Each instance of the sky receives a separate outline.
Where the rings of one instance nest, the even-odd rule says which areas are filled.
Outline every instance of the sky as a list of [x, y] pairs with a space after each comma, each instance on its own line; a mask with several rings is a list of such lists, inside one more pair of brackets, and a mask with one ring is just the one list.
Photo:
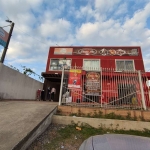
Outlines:
[[[46, 70], [46, 65], [49, 48], [51, 46], [65, 46], [63, 45], [72, 46], [141, 46], [146, 71], [150, 71], [150, 0], [0, 0], [0, 26], [2, 27], [10, 24], [4, 21], [7, 19], [9, 19], [15, 23], [14, 29], [12, 35], [7, 53], [4, 64], [13, 66], [21, 70], [23, 65], [30, 68], [39, 75]], [[4, 48], [0, 46], [0, 55]], [[3, 28], [7, 31], [9, 31], [10, 27]]]

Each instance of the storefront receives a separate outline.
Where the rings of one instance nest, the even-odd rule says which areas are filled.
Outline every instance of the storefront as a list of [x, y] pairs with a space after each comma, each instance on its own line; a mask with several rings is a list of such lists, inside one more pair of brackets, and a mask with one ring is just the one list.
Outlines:
[[[59, 101], [59, 96], [60, 86], [62, 73], [62, 69], [64, 66], [64, 76], [63, 83], [62, 98], [65, 93], [69, 91], [69, 102], [93, 102], [103, 104], [107, 103], [112, 104], [119, 104], [124, 103], [122, 104], [132, 103], [132, 98], [136, 98], [137, 100], [141, 100], [141, 91], [139, 83], [139, 70], [142, 77], [142, 83], [145, 87], [145, 80], [146, 80], [143, 60], [140, 47], [81, 47], [71, 46], [69, 47], [65, 46], [63, 47], [50, 47], [46, 68], [46, 72], [43, 72], [42, 75], [45, 79], [44, 88], [46, 90], [52, 86], [56, 88], [57, 94], [55, 101]], [[147, 91], [147, 88], [144, 89]], [[147, 102], [148, 100], [146, 96]]]

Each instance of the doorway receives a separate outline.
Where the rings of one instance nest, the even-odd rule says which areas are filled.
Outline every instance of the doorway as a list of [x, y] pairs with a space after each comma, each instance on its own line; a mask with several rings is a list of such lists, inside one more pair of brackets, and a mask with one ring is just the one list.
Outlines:
[[55, 102], [59, 102], [59, 98], [60, 88], [60, 82], [59, 81], [55, 82], [54, 82], [47, 80], [45, 83], [44, 89], [45, 91], [45, 100], [50, 100], [51, 102], [51, 94], [49, 95], [49, 91], [51, 93], [51, 91], [53, 87], [55, 90], [54, 98], [53, 101]]

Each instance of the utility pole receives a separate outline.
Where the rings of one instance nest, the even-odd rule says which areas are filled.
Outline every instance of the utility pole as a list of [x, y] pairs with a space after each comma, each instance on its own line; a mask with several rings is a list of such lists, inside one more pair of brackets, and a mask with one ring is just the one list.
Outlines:
[[2, 55], [1, 59], [1, 63], [3, 63], [5, 58], [8, 47], [12, 33], [13, 32], [14, 24], [12, 21], [8, 20], [5, 21], [11, 23], [11, 27], [10, 30], [7, 42]]

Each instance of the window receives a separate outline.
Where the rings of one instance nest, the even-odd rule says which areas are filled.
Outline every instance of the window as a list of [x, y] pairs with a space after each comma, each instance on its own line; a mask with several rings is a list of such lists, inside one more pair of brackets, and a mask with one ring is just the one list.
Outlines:
[[63, 65], [65, 68], [65, 69], [69, 69], [71, 66], [71, 59], [51, 59], [50, 68], [50, 70], [61, 70], [62, 68]]
[[133, 60], [116, 60], [116, 67], [117, 71], [124, 71], [122, 70], [129, 71], [134, 71], [134, 64]]
[[96, 60], [84, 59], [83, 62], [83, 66], [84, 70], [90, 70], [88, 71], [92, 70], [92, 71], [96, 70], [100, 70], [100, 60]]

